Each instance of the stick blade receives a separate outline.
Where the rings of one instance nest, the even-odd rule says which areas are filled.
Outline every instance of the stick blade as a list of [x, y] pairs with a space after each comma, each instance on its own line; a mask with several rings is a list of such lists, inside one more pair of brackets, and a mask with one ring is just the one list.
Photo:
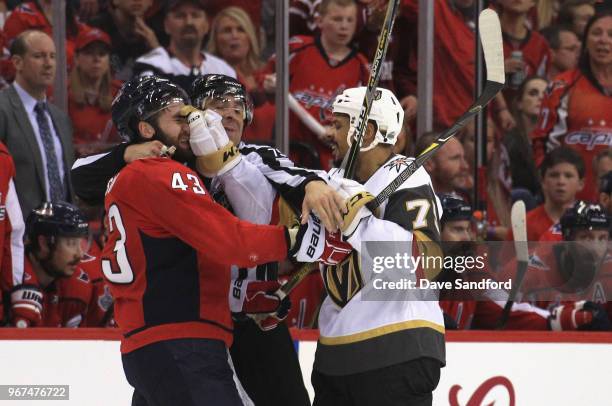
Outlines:
[[505, 83], [504, 58], [503, 51], [503, 44], [501, 27], [498, 15], [493, 9], [484, 9], [479, 16], [479, 33], [484, 55], [487, 71], [487, 80], [497, 82], [502, 84]]
[[511, 223], [515, 244], [515, 246], [518, 262], [528, 262], [528, 254], [526, 222], [526, 208], [524, 202], [518, 199], [513, 205], [511, 209]]

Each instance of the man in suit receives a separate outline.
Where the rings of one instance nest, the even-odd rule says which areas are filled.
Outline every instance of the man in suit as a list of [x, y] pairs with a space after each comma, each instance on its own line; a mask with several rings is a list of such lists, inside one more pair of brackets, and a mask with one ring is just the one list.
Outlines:
[[13, 157], [16, 169], [15, 183], [18, 197], [24, 217], [44, 201], [72, 201], [72, 190], [69, 171], [74, 159], [72, 140], [72, 129], [68, 115], [49, 103], [46, 98], [46, 91], [53, 82], [56, 70], [55, 53], [55, 46], [52, 39], [44, 32], [31, 30], [23, 32], [14, 41], [11, 46], [11, 57], [16, 69], [16, 77], [14, 83], [0, 93], [0, 141], [4, 142]]

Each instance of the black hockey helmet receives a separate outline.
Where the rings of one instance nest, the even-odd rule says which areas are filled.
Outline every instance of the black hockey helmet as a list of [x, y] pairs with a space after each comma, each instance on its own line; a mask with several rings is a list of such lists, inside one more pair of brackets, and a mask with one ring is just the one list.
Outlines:
[[235, 101], [242, 103], [244, 108], [243, 113], [243, 117], [246, 125], [250, 124], [253, 118], [253, 103], [244, 85], [237, 80], [229, 76], [221, 74], [208, 74], [199, 77], [194, 80], [191, 86], [190, 92], [190, 96], [194, 106], [200, 109], [205, 109], [208, 99], [216, 99], [225, 100], [231, 98]]
[[610, 230], [610, 219], [599, 204], [594, 204], [580, 200], [574, 204], [574, 206], [566, 210], [560, 220], [561, 227], [564, 240], [571, 240], [573, 232], [578, 229], [589, 229], [587, 230], [599, 229]]
[[81, 211], [74, 205], [64, 202], [46, 202], [32, 211], [29, 215], [26, 222], [26, 234], [30, 242], [35, 243], [40, 235], [51, 237], [86, 237], [88, 234], [88, 224], [87, 220]]
[[463, 200], [457, 196], [452, 195], [448, 194], [439, 195], [443, 211], [441, 221], [442, 225], [449, 221], [472, 220], [473, 211], [470, 205]]
[[145, 121], [154, 115], [170, 105], [179, 102], [189, 104], [189, 98], [184, 90], [170, 81], [153, 75], [145, 76], [136, 77], [125, 83], [119, 91], [112, 104], [112, 118], [120, 135], [128, 142], [133, 142], [138, 140], [140, 136], [136, 128], [138, 121]]

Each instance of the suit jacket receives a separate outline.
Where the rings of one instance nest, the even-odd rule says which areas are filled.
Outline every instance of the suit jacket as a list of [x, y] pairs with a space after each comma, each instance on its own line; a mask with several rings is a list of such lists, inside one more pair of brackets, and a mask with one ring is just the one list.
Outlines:
[[[31, 211], [46, 200], [46, 182], [44, 174], [43, 162], [37, 140], [23, 104], [15, 88], [11, 86], [0, 92], [0, 140], [6, 145], [14, 160], [16, 170], [15, 185], [24, 218], [25, 220]], [[63, 162], [65, 174], [65, 180], [70, 196], [70, 200], [73, 201], [73, 190], [70, 178], [70, 171], [74, 158], [72, 135], [72, 127], [68, 115], [49, 102], [49, 112], [52, 118], [55, 130], [61, 141], [63, 153]]]

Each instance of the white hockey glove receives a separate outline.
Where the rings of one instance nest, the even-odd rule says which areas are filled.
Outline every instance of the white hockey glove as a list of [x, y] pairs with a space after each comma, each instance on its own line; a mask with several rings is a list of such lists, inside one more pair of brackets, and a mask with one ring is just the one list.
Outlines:
[[373, 214], [365, 205], [376, 198], [367, 191], [363, 185], [355, 181], [347, 179], [335, 177], [334, 181], [338, 186], [338, 192], [347, 199], [346, 204], [346, 209], [343, 215], [344, 221], [341, 230], [344, 237], [349, 238], [356, 230], [362, 221]]
[[239, 151], [229, 139], [225, 130], [222, 125], [222, 119], [219, 114], [211, 110], [201, 111], [192, 106], [184, 106], [181, 110], [181, 115], [186, 116], [190, 127], [190, 145], [196, 157], [196, 169], [203, 175], [207, 177], [212, 177], [221, 175], [232, 169], [241, 161], [242, 157]]
[[288, 229], [290, 241], [288, 254], [288, 258], [292, 258], [299, 262], [316, 262], [321, 256], [325, 248], [325, 239], [326, 241], [325, 229], [321, 223], [320, 219], [314, 215], [310, 215], [306, 224], [305, 224]]

